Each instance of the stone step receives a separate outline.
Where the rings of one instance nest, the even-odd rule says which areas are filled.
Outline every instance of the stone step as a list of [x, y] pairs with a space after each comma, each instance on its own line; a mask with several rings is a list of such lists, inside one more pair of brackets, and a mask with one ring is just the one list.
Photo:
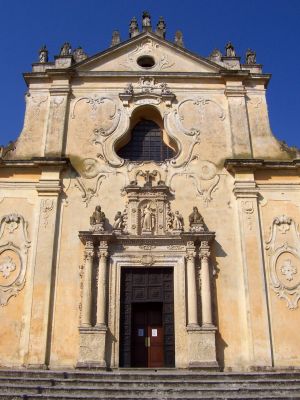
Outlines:
[[[219, 395], [211, 397], [212, 396], [205, 396], [202, 394], [199, 396], [193, 396], [191, 397], [182, 393], [179, 397], [162, 397], [158, 396], [144, 397], [144, 399], [151, 400], [194, 400], [229, 400], [233, 399], [258, 400], [267, 400], [272, 399], [289, 400], [291, 399], [296, 400], [300, 400], [300, 395], [290, 394], [284, 394], [280, 393], [274, 394], [258, 394], [253, 395], [245, 394]], [[38, 395], [21, 395], [14, 393], [8, 394], [4, 394], [0, 393], [0, 400], [98, 400], [102, 399], [109, 400], [141, 400], [140, 395], [132, 396], [134, 395], [115, 395], [111, 397], [109, 396], [88, 396], [86, 395], [82, 396], [78, 396], [73, 394], [63, 395], [65, 396], [57, 395], [42, 394]]]
[[156, 386], [149, 387], [134, 387], [130, 386], [122, 388], [101, 388], [76, 386], [64, 387], [47, 387], [19, 386], [15, 385], [11, 387], [7, 386], [2, 387], [1, 392], [3, 393], [12, 393], [29, 396], [38, 394], [51, 395], [53, 394], [62, 396], [62, 397], [71, 393], [75, 395], [100, 396], [100, 398], [112, 397], [117, 395], [134, 396], [138, 395], [143, 398], [158, 396], [158, 398], [163, 398], [167, 397], [174, 398], [180, 398], [183, 394], [189, 397], [210, 396], [217, 396], [221, 394], [225, 397], [235, 395], [261, 395], [280, 394], [283, 396], [288, 393], [289, 394], [300, 395], [300, 385], [296, 386], [290, 386], [286, 385], [285, 388], [279, 388], [273, 385], [262, 388], [244, 387], [231, 387], [225, 386], [217, 388], [213, 387], [182, 388], [177, 386], [157, 388]]
[[[80, 379], [51, 379], [33, 378], [11, 377], [9, 378], [0, 378], [0, 388], [5, 386], [10, 387], [18, 386], [51, 387], [65, 387], [74, 386], [102, 388], [111, 387], [116, 388], [132, 386], [135, 387], [152, 387], [154, 382], [149, 379], [143, 381], [139, 380], [114, 380]], [[170, 387], [179, 386], [183, 388], [186, 387], [202, 387], [202, 388], [214, 386], [221, 387], [255, 387], [262, 388], [265, 386], [275, 385], [279, 388], [284, 387], [288, 383], [289, 386], [300, 386], [300, 379], [292, 379], [288, 380], [282, 379], [277, 379], [259, 380], [255, 379], [249, 380], [236, 380], [238, 379], [226, 380], [221, 379], [215, 380], [188, 380], [184, 379], [170, 380], [155, 380], [155, 388], [156, 387]]]

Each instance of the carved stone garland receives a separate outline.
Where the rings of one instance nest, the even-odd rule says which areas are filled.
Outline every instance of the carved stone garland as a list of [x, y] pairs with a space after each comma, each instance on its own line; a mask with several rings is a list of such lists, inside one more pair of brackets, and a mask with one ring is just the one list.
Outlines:
[[0, 305], [2, 306], [7, 305], [8, 301], [12, 296], [16, 296], [20, 290], [22, 290], [24, 286], [27, 267], [27, 255], [30, 244], [28, 237], [27, 228], [28, 224], [20, 214], [9, 214], [2, 217], [0, 221]]
[[300, 236], [295, 221], [291, 218], [285, 215], [281, 215], [281, 216], [274, 218], [271, 228], [270, 238], [266, 243], [266, 248], [268, 256], [269, 265], [270, 281], [271, 287], [280, 299], [281, 298], [286, 300], [288, 309], [295, 310], [298, 306], [298, 302], [300, 298]]

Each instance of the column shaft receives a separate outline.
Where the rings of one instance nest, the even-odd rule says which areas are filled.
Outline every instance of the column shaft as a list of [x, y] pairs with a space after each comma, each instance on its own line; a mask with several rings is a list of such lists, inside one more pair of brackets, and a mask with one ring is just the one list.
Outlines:
[[209, 327], [213, 326], [212, 315], [211, 289], [210, 280], [209, 262], [209, 258], [210, 254], [208, 244], [207, 242], [202, 242], [200, 251], [201, 263], [201, 293], [202, 315], [202, 327]]
[[195, 264], [195, 256], [196, 254], [194, 250], [195, 246], [192, 242], [187, 249], [187, 257], [186, 255], [187, 263], [187, 279], [188, 301], [188, 326], [198, 326], [197, 299], [196, 281]]
[[92, 275], [93, 261], [94, 251], [92, 242], [88, 241], [85, 246], [85, 262], [83, 280], [82, 300], [81, 321], [81, 326], [86, 327], [91, 327], [91, 318], [92, 296]]
[[107, 243], [101, 243], [99, 247], [99, 251], [98, 253], [99, 257], [98, 280], [97, 307], [97, 326], [103, 327], [106, 326], [106, 308], [107, 276], [107, 254], [108, 256], [107, 247]]

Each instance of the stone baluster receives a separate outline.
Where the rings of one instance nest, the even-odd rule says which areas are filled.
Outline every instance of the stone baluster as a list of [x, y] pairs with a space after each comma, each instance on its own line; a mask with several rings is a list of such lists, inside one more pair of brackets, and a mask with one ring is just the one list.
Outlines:
[[210, 278], [209, 263], [209, 258], [210, 254], [208, 242], [204, 241], [201, 244], [200, 248], [201, 268], [201, 293], [202, 315], [202, 327], [209, 328], [213, 327], [212, 316], [211, 292]]
[[92, 241], [87, 241], [85, 245], [85, 261], [83, 279], [82, 299], [81, 322], [81, 327], [91, 327], [91, 319], [92, 297], [92, 274], [94, 254], [94, 247]]
[[99, 263], [97, 280], [98, 284], [97, 303], [97, 318], [96, 327], [106, 327], [106, 303], [107, 281], [107, 262], [108, 250], [107, 252], [108, 247], [107, 243], [101, 240], [98, 251]]
[[195, 258], [196, 254], [195, 250], [195, 246], [193, 242], [188, 242], [186, 250], [187, 250], [186, 255], [187, 265], [187, 281], [188, 303], [188, 328], [198, 327], [197, 299], [196, 279], [195, 262]]

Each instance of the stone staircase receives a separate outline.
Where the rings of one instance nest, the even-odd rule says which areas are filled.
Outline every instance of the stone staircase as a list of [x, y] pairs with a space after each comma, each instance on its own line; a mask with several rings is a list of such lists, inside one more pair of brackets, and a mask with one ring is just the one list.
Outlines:
[[67, 371], [29, 370], [0, 370], [0, 400], [16, 400], [59, 399], [63, 400], [70, 399], [108, 399], [114, 400], [123, 399], [182, 399], [186, 400], [205, 399], [300, 399], [300, 372], [264, 372], [250, 373], [194, 372], [183, 370], [167, 370], [117, 370], [112, 372], [88, 371], [77, 371], [71, 370]]

